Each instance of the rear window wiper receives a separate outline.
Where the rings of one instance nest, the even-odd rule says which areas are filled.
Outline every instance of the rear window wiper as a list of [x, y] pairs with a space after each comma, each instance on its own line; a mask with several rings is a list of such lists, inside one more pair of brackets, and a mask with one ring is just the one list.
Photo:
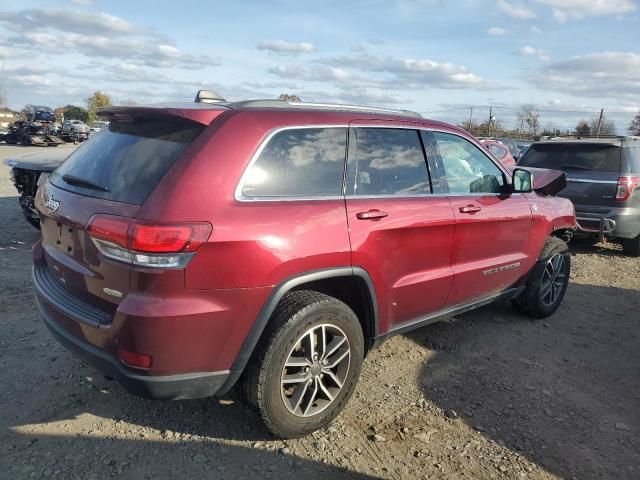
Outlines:
[[74, 176], [69, 174], [66, 174], [61, 177], [68, 184], [77, 186], [84, 187], [105, 192], [109, 192], [108, 188], [101, 185], [95, 183], [89, 180]]
[[568, 169], [587, 170], [591, 170], [593, 169], [585, 166], [575, 165], [562, 165], [561, 168], [564, 169]]

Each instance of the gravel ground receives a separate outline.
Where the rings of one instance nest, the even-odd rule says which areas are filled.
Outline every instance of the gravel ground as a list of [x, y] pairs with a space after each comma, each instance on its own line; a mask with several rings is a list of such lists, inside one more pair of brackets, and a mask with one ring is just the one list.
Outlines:
[[[283, 442], [271, 439], [253, 412], [244, 406], [232, 392], [227, 398], [163, 403], [135, 398], [105, 379], [56, 343], [37, 316], [30, 278], [30, 248], [39, 234], [23, 220], [7, 167], [0, 166], [0, 401], [0, 478], [134, 478], [395, 478], [545, 479], [550, 478], [640, 478], [640, 259], [627, 258], [612, 244], [573, 250], [573, 274], [565, 302], [553, 318], [533, 322], [500, 303], [390, 340], [367, 357], [358, 389], [344, 412], [330, 427], [304, 439]], [[27, 148], [0, 146], [0, 161], [17, 152], [28, 152]]]

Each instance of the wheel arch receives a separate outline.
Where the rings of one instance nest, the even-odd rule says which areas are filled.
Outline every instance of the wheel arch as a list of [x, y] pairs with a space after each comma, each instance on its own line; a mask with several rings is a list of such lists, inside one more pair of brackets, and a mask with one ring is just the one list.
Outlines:
[[[264, 304], [243, 343], [230, 370], [230, 375], [217, 394], [224, 394], [235, 384], [242, 374], [254, 351], [277, 305], [286, 293], [297, 290], [312, 290], [332, 296], [342, 301], [354, 310], [361, 324], [365, 341], [365, 354], [372, 346], [379, 333], [379, 318], [377, 298], [373, 282], [367, 271], [359, 267], [349, 267], [329, 268], [302, 273], [289, 278], [275, 287]], [[355, 288], [356, 295], [351, 294]]]

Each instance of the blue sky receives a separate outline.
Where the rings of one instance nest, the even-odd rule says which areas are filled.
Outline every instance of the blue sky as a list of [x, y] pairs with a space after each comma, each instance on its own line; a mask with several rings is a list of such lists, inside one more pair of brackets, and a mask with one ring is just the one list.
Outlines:
[[485, 119], [491, 104], [499, 121], [513, 127], [518, 107], [531, 102], [541, 111], [541, 122], [544, 127], [572, 128], [579, 119], [595, 116], [602, 107], [621, 133], [640, 106], [640, 0], [460, 0], [455, 2], [442, 0], [270, 1], [134, 1], [130, 0], [14, 1], [0, 0], [0, 90], [14, 109], [29, 103], [57, 106], [82, 103], [96, 89], [110, 94], [116, 102], [131, 100], [140, 103], [191, 100], [199, 88], [211, 88], [230, 99], [271, 98], [285, 92], [298, 94], [305, 101], [332, 101], [414, 109], [429, 117], [458, 122], [467, 119], [472, 104], [477, 119]]

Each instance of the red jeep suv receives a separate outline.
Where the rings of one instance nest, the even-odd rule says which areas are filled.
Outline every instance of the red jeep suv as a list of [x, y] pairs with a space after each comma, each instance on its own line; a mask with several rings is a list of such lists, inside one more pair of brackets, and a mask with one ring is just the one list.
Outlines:
[[33, 273], [37, 304], [47, 326], [61, 342], [133, 393], [157, 399], [189, 399], [223, 394], [238, 382], [246, 399], [257, 408], [270, 431], [283, 438], [304, 435], [329, 423], [344, 407], [355, 388], [366, 352], [384, 339], [500, 299], [511, 299], [519, 310], [535, 317], [546, 317], [556, 311], [567, 289], [570, 262], [564, 239], [576, 226], [571, 201], [549, 195], [549, 185], [564, 179], [548, 170], [505, 169], [479, 142], [457, 127], [425, 119], [411, 112], [345, 106], [258, 100], [254, 101], [111, 107], [101, 113], [110, 124], [76, 150], [41, 186], [36, 201], [43, 239], [33, 249]]

